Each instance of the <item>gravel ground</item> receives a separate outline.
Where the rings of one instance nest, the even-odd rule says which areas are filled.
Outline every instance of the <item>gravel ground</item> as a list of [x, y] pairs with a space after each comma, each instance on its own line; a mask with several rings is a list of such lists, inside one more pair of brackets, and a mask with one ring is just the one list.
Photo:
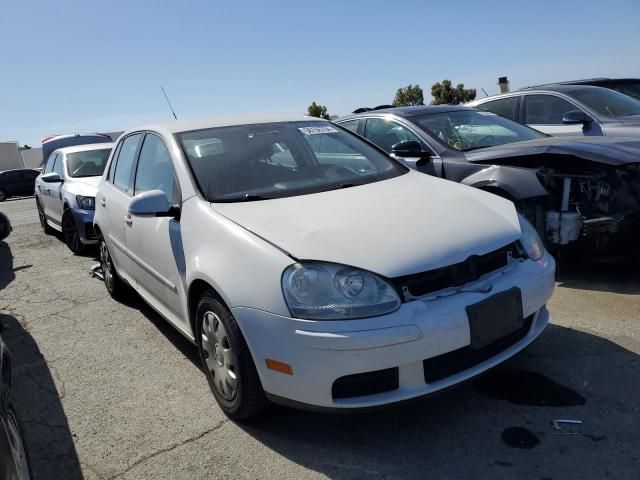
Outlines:
[[[0, 319], [6, 328], [3, 336], [13, 355], [15, 392], [22, 416], [35, 479], [76, 479], [273, 478], [396, 479], [413, 478], [640, 479], [640, 276], [638, 263], [562, 265], [555, 295], [549, 306], [554, 322], [531, 348], [478, 380], [408, 405], [367, 414], [336, 416], [272, 407], [261, 417], [245, 425], [228, 421], [217, 407], [198, 365], [195, 348], [138, 299], [122, 305], [109, 298], [101, 282], [87, 274], [94, 261], [93, 255], [74, 256], [56, 236], [46, 236], [40, 231], [33, 198], [5, 201], [0, 207], [13, 220], [14, 232], [0, 246]], [[564, 434], [552, 429], [553, 418], [583, 420]]]

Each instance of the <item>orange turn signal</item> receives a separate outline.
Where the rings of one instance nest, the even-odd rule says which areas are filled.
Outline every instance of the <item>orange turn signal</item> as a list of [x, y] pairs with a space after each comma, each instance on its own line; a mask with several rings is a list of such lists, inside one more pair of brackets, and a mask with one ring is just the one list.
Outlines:
[[268, 368], [278, 372], [290, 375], [293, 375], [293, 369], [291, 365], [275, 360], [267, 358], [265, 361]]

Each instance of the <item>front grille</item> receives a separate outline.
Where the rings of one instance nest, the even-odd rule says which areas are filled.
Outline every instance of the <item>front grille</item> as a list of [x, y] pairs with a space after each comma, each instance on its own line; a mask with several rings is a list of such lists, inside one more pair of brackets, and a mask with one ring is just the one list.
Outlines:
[[356, 374], [340, 377], [333, 383], [332, 390], [333, 399], [340, 399], [364, 396], [396, 390], [399, 386], [399, 378], [398, 367]]
[[85, 227], [85, 238], [88, 240], [97, 240], [98, 238], [97, 234], [92, 224], [86, 222]]
[[423, 361], [424, 377], [426, 383], [432, 383], [461, 372], [481, 363], [491, 358], [505, 350], [524, 338], [529, 331], [535, 314], [526, 317], [524, 325], [521, 328], [506, 336], [482, 348], [474, 350], [470, 345]]
[[440, 290], [452, 287], [461, 286], [476, 281], [482, 276], [492, 272], [508, 265], [509, 256], [517, 257], [519, 255], [515, 242], [499, 249], [483, 255], [474, 255], [459, 263], [428, 271], [395, 278], [391, 280], [398, 292], [407, 300], [405, 293], [409, 293], [413, 297], [419, 297]]

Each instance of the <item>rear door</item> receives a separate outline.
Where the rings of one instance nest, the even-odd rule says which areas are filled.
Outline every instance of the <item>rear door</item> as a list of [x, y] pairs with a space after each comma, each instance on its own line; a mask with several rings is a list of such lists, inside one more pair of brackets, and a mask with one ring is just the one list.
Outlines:
[[[182, 315], [181, 305], [186, 304], [186, 290], [183, 276], [185, 264], [182, 243], [180, 223], [177, 219], [166, 217], [151, 217], [131, 216], [130, 223], [125, 224], [125, 236], [132, 263], [132, 268], [139, 293], [167, 318], [179, 328], [189, 332], [188, 319]], [[152, 190], [162, 190], [172, 205], [179, 205], [181, 201], [180, 191], [171, 156], [162, 138], [154, 133], [147, 133], [141, 148], [134, 181], [134, 196]]]
[[96, 208], [103, 210], [100, 215], [104, 223], [99, 225], [117, 271], [131, 286], [137, 287], [133, 276], [131, 260], [128, 254], [125, 227], [125, 217], [128, 217], [128, 206], [133, 194], [133, 182], [134, 168], [139, 151], [143, 134], [137, 133], [121, 139], [114, 154], [109, 171], [96, 200]]

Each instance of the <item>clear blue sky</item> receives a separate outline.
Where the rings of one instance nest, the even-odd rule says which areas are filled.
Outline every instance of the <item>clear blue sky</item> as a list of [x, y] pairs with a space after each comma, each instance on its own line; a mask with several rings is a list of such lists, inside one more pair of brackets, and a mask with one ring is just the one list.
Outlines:
[[396, 88], [418, 82], [428, 95], [432, 83], [445, 79], [494, 94], [498, 76], [509, 75], [512, 87], [588, 76], [640, 76], [640, 0], [473, 1], [347, 0], [304, 1], [300, 0], [227, 0], [138, 1], [0, 0], [0, 140], [14, 139], [36, 146], [44, 135], [58, 133], [122, 130], [147, 121], [170, 118], [159, 84], [164, 84], [180, 117], [255, 112], [304, 113], [312, 100], [326, 105], [331, 114], [347, 114], [354, 108], [392, 102]]

